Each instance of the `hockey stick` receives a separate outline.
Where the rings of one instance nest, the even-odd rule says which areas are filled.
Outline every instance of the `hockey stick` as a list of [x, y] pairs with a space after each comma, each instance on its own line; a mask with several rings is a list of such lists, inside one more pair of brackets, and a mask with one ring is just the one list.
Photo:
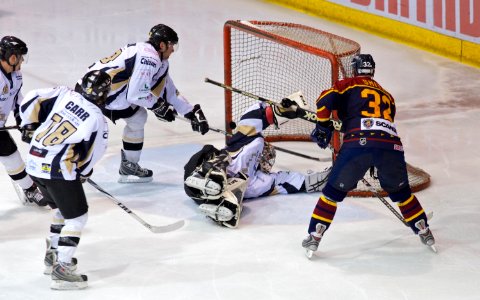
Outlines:
[[[205, 82], [210, 83], [212, 84], [223, 88], [243, 95], [250, 98], [260, 101], [265, 102], [271, 105], [276, 106], [281, 108], [280, 104], [272, 100], [255, 95], [245, 91], [241, 90], [207, 78], [205, 78]], [[305, 113], [304, 115], [299, 118], [313, 123], [316, 123], [316, 113], [308, 110], [304, 110], [302, 109]]]
[[361, 180], [374, 195], [391, 211], [405, 226], [410, 227], [410, 226], [403, 217], [400, 213], [398, 213], [390, 203], [388, 203], [386, 199], [380, 195], [377, 191], [369, 182], [369, 181], [364, 178], [361, 179], [363, 180]]
[[21, 127], [17, 126], [7, 126], [3, 127], [0, 127], [0, 131], [3, 131], [15, 129], [19, 129]]
[[184, 225], [185, 221], [181, 220], [171, 224], [162, 226], [155, 226], [150, 224], [146, 222], [133, 212], [127, 207], [122, 203], [92, 180], [88, 177], [87, 182], [100, 192], [107, 196], [111, 200], [140, 223], [154, 233], [165, 233], [170, 232], [176, 230], [180, 228]]

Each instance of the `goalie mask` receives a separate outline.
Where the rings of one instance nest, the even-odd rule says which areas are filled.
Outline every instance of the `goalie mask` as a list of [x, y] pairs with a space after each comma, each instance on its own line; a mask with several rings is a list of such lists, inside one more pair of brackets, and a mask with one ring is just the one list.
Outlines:
[[266, 143], [265, 141], [263, 150], [260, 158], [259, 165], [260, 170], [266, 173], [270, 173], [271, 170], [275, 162], [276, 155], [276, 151], [274, 147], [274, 146], [267, 142]]

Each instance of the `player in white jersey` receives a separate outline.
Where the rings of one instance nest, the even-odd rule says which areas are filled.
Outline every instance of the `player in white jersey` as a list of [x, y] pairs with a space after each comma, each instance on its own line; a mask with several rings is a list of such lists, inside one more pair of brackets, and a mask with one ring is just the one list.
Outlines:
[[[28, 51], [27, 45], [19, 39], [13, 36], [5, 36], [0, 41], [0, 127], [4, 127], [11, 111], [13, 111], [17, 117], [18, 107], [22, 99], [21, 88], [23, 84], [22, 75], [20, 71], [24, 58]], [[14, 141], [8, 131], [0, 129], [0, 161], [4, 166], [8, 174], [14, 182], [14, 184], [19, 186], [23, 191], [23, 195], [19, 195], [24, 204], [34, 203], [40, 206], [47, 206], [41, 193], [26, 172], [24, 162], [20, 154]], [[16, 122], [19, 123], [19, 118]]]
[[185, 192], [199, 204], [200, 211], [221, 225], [233, 228], [238, 226], [243, 199], [254, 198], [279, 194], [289, 194], [303, 192], [313, 192], [320, 191], [327, 179], [330, 170], [306, 175], [297, 172], [289, 171], [271, 172], [276, 157], [274, 147], [265, 141], [262, 132], [272, 124], [276, 124], [275, 117], [271, 107], [260, 101], [248, 108], [241, 117], [235, 133], [227, 142], [227, 146], [220, 151], [211, 145], [207, 145], [193, 156], [185, 167]]
[[77, 261], [73, 256], [79, 242], [81, 233], [86, 223], [88, 214], [88, 206], [82, 184], [92, 173], [94, 165], [103, 155], [107, 147], [108, 129], [107, 121], [99, 107], [103, 106], [111, 86], [111, 77], [103, 71], [90, 71], [83, 78], [81, 84], [74, 90], [64, 86], [60, 87], [34, 90], [28, 93], [22, 103], [20, 113], [22, 119], [23, 139], [30, 142], [29, 153], [26, 160], [27, 170], [41, 191], [53, 211], [53, 220], [50, 227], [50, 234], [47, 240], [47, 250], [44, 261], [46, 266], [45, 274], [51, 274], [52, 281], [51, 289], [78, 289], [87, 287], [87, 276], [74, 273]]
[[190, 120], [193, 130], [205, 134], [209, 129], [207, 121], [199, 104], [193, 105], [188, 102], [186, 98], [180, 95], [169, 74], [169, 57], [175, 50], [178, 44], [178, 37], [175, 31], [166, 25], [160, 24], [153, 27], [150, 31], [148, 41], [129, 44], [118, 50], [113, 54], [96, 62], [89, 67], [90, 70], [102, 70], [108, 73], [112, 78], [112, 89], [107, 98], [104, 114], [114, 122], [120, 118], [127, 122], [122, 135], [123, 145], [121, 152], [122, 161], [119, 171], [120, 177], [119, 182], [148, 182], [152, 180], [153, 171], [139, 166], [139, 162], [144, 140], [144, 128], [147, 118], [147, 109], [152, 110], [158, 119], [169, 122], [174, 121], [177, 113], [184, 116]]

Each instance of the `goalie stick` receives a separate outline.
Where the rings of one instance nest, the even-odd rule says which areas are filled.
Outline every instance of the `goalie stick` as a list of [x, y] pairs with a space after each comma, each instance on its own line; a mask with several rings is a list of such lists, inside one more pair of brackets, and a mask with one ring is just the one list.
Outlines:
[[[243, 95], [247, 97], [252, 98], [256, 100], [268, 103], [268, 104], [282, 108], [282, 106], [278, 103], [272, 100], [258, 96], [242, 90], [221, 83], [208, 78], [205, 78], [205, 82], [210, 83], [212, 84], [223, 88]], [[301, 119], [314, 123], [316, 123], [316, 113], [311, 111], [301, 109], [306, 113], [304, 115], [300, 117]]]
[[88, 183], [100, 192], [107, 196], [111, 200], [140, 223], [154, 233], [165, 233], [170, 232], [176, 230], [180, 228], [185, 224], [185, 220], [181, 220], [168, 225], [158, 226], [152, 225], [146, 222], [127, 207], [122, 203], [92, 180], [89, 177], [87, 180]]
[[[290, 150], [283, 148], [278, 146], [272, 145], [274, 149], [283, 152], [308, 159], [310, 159], [320, 161], [331, 161], [331, 158], [322, 159], [315, 157], [310, 156], [300, 153]], [[209, 127], [209, 130], [219, 133], [220, 133], [226, 136], [231, 136], [231, 134], [224, 130], [219, 129], [211, 127]], [[176, 115], [176, 117], [186, 122], [190, 122], [189, 120], [178, 115]], [[232, 127], [232, 129], [236, 126], [235, 122], [230, 122], [234, 124], [230, 126]]]
[[[274, 145], [272, 145], [275, 150], [276, 150], [290, 154], [308, 159], [311, 159], [319, 161], [331, 161], [331, 158], [322, 159], [320, 158], [314, 157], [304, 154], [300, 153], [281, 147]], [[209, 129], [215, 132], [223, 134], [227, 136], [231, 136], [232, 135], [223, 130], [215, 128], [209, 127]]]

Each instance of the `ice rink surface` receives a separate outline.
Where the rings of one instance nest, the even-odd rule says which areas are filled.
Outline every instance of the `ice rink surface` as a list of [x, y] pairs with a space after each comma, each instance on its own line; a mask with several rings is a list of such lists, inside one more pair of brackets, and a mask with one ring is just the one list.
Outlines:
[[[179, 33], [180, 49], [171, 57], [171, 75], [180, 91], [193, 103], [200, 103], [212, 127], [224, 128], [223, 89], [204, 83], [205, 77], [223, 81], [222, 25], [229, 19], [283, 21], [304, 24], [357, 41], [365, 53], [371, 53], [377, 62], [376, 79], [395, 96], [397, 107], [397, 127], [403, 139], [408, 162], [425, 170], [432, 175], [432, 186], [416, 195], [426, 210], [435, 212], [430, 224], [437, 241], [438, 255], [431, 252], [375, 198], [347, 198], [339, 207], [333, 224], [320, 244], [319, 250], [311, 261], [307, 260], [300, 245], [305, 235], [310, 216], [319, 194], [277, 196], [246, 202], [239, 228], [234, 230], [219, 227], [197, 213], [197, 206], [183, 192], [183, 166], [192, 154], [207, 142], [221, 147], [224, 141], [222, 136], [213, 132], [203, 136], [191, 131], [190, 125], [179, 120], [172, 124], [160, 122], [150, 113], [141, 164], [154, 170], [154, 181], [148, 184], [129, 185], [117, 183], [123, 122], [110, 126], [109, 148], [105, 157], [96, 167], [93, 179], [150, 224], [159, 225], [185, 220], [185, 227], [170, 233], [153, 234], [89, 185], [85, 187], [90, 206], [89, 219], [76, 255], [80, 270], [89, 276], [89, 289], [78, 291], [53, 291], [49, 289], [50, 279], [42, 274], [45, 242], [50, 220], [49, 212], [30, 207], [21, 207], [5, 170], [0, 170], [1, 201], [0, 214], [0, 299], [169, 299], [236, 299], [410, 299], [480, 299], [480, 186], [479, 182], [480, 70], [429, 53], [262, 1], [248, 0], [105, 1], [67, 0], [38, 1], [22, 0], [3, 0], [0, 6], [0, 35], [16, 35], [28, 43], [30, 60], [23, 66], [24, 94], [32, 89], [60, 85], [73, 86], [93, 61], [109, 55], [125, 44], [145, 40], [149, 29], [157, 23], [169, 24]], [[279, 152], [275, 169], [290, 169], [304, 172], [308, 169], [322, 169], [327, 166]], [[281, 146], [310, 155], [325, 157], [329, 155], [311, 143], [290, 143]], [[27, 151], [17, 132], [13, 132], [22, 153]]]

